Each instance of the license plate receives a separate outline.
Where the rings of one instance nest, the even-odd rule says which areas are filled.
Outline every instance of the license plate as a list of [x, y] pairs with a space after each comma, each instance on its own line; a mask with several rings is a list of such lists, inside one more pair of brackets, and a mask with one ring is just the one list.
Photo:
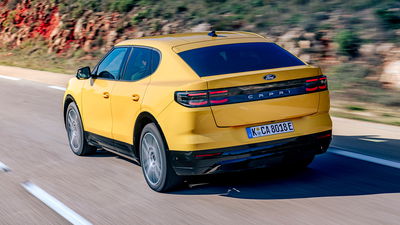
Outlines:
[[287, 122], [283, 122], [277, 123], [264, 125], [246, 128], [247, 134], [248, 134], [248, 138], [253, 138], [278, 134], [293, 132], [294, 132], [294, 127], [292, 122], [290, 121], [285, 121]]

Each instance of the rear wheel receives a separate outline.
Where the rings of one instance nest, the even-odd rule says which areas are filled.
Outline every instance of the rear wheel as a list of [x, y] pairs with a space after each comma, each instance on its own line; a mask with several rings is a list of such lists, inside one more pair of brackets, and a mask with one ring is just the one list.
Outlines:
[[81, 156], [88, 155], [92, 154], [96, 152], [96, 147], [89, 145], [85, 137], [80, 115], [77, 107], [75, 103], [73, 102], [68, 105], [68, 107], [65, 116], [67, 134], [68, 134], [69, 145], [72, 151], [77, 155]]
[[151, 123], [146, 125], [143, 129], [141, 134], [139, 150], [140, 150], [140, 157], [142, 170], [146, 181], [150, 188], [158, 192], [165, 192], [173, 189], [177, 187], [182, 183], [183, 179], [177, 175], [173, 169], [167, 156], [166, 146], [157, 127], [154, 123]]

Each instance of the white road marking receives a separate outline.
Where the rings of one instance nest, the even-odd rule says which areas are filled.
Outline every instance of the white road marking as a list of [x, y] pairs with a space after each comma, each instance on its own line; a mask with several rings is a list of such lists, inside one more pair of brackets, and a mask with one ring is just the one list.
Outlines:
[[30, 194], [31, 194], [37, 198], [49, 207], [71, 223], [75, 225], [75, 224], [80, 225], [89, 225], [93, 224], [91, 223], [85, 219], [68, 207], [49, 194], [39, 187], [32, 183], [28, 181], [25, 182], [21, 184]]
[[50, 88], [64, 91], [67, 89], [62, 87], [56, 86], [47, 86]]
[[0, 75], [0, 78], [11, 80], [18, 81], [16, 80], [21, 80], [21, 78], [12, 77], [3, 75]]
[[360, 138], [360, 140], [368, 141], [373, 142], [379, 143], [388, 141], [386, 140], [380, 139], [376, 139], [364, 138]]
[[352, 158], [361, 160], [378, 164], [395, 168], [400, 169], [400, 163], [398, 162], [392, 161], [374, 157], [361, 154], [347, 151], [343, 150], [339, 150], [341, 149], [336, 147], [333, 147], [329, 148], [328, 152]]
[[0, 170], [5, 171], [3, 172], [8, 172], [12, 170], [8, 167], [8, 166], [1, 162], [0, 163]]

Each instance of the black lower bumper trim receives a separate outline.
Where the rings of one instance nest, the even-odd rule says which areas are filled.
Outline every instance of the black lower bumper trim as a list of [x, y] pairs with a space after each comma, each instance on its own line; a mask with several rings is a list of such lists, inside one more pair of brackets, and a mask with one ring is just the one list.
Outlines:
[[323, 132], [273, 141], [217, 149], [196, 151], [169, 151], [169, 155], [173, 167], [178, 175], [197, 175], [236, 171], [273, 166], [282, 162], [286, 159], [295, 159], [299, 157], [305, 157], [326, 152], [331, 141], [331, 130]]

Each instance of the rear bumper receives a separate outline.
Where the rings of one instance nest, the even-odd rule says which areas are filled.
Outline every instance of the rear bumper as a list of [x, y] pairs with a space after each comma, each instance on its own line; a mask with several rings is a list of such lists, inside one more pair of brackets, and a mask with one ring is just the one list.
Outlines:
[[193, 151], [169, 151], [169, 156], [175, 171], [178, 175], [198, 175], [247, 170], [248, 169], [263, 168], [276, 165], [286, 160], [301, 158], [305, 156], [309, 156], [326, 152], [331, 141], [331, 130], [323, 132], [284, 139], [260, 143], [209, 150]]

